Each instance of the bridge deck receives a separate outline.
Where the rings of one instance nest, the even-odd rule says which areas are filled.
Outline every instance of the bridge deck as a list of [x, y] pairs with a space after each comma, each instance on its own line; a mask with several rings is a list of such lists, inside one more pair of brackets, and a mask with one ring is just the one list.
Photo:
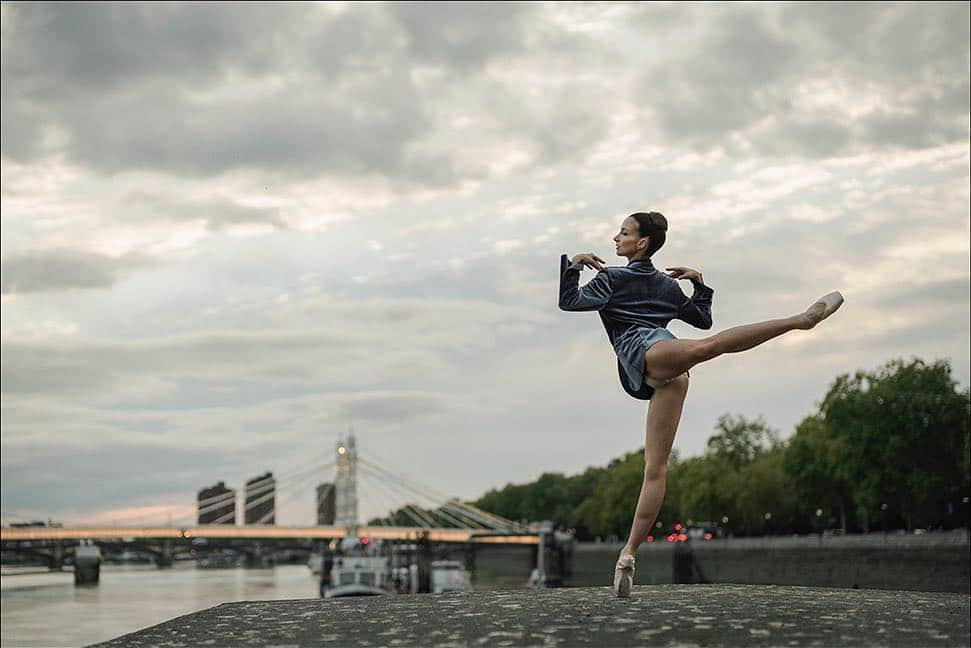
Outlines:
[[[333, 539], [346, 537], [348, 532], [345, 527], [321, 526], [306, 527], [209, 525], [192, 527], [87, 527], [76, 528], [44, 527], [0, 528], [0, 541], [7, 542], [34, 540], [77, 540], [86, 539], [99, 540], [131, 538], [146, 539], [221, 538], [248, 539]], [[385, 540], [415, 540], [420, 532], [427, 532], [429, 540], [436, 542], [473, 542], [519, 544], [538, 544], [537, 535], [480, 530], [445, 528], [424, 529], [413, 527], [359, 527], [356, 535]]]

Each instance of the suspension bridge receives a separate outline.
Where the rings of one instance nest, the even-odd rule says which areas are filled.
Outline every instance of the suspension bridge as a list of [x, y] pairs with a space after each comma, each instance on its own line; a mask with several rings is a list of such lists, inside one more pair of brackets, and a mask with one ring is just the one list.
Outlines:
[[[523, 524], [490, 513], [419, 482], [358, 454], [353, 435], [337, 441], [335, 454], [297, 467], [274, 479], [268, 474], [247, 484], [242, 519], [253, 522], [235, 525], [236, 493], [232, 490], [209, 497], [200, 497], [192, 508], [183, 505], [181, 516], [171, 519], [171, 512], [154, 512], [154, 519], [121, 519], [126, 524], [77, 524], [66, 526], [7, 527], [0, 529], [0, 544], [5, 555], [24, 554], [46, 559], [53, 568], [61, 565], [79, 543], [95, 544], [109, 550], [131, 549], [152, 555], [159, 566], [172, 565], [173, 557], [200, 545], [229, 547], [256, 558], [271, 550], [311, 551], [322, 542], [354, 536], [385, 541], [425, 541], [437, 544], [538, 545], [541, 537]], [[335, 519], [333, 524], [287, 525], [272, 522], [282, 507], [301, 509], [299, 502], [312, 492], [313, 485], [333, 474]], [[367, 502], [379, 503], [388, 513], [361, 524], [358, 504], [362, 494]], [[313, 519], [314, 510], [306, 511], [307, 519]], [[169, 518], [162, 522], [159, 514]]]

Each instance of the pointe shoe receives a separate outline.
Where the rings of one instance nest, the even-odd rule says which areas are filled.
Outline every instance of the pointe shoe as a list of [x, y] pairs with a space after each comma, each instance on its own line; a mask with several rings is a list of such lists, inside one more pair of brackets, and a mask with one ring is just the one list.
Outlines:
[[834, 313], [843, 304], [844, 299], [840, 292], [834, 291], [822, 297], [816, 301], [810, 309], [821, 303], [825, 306], [822, 313], [816, 321], [805, 312], [802, 316], [803, 320], [812, 328], [819, 323]]
[[635, 557], [629, 554], [621, 554], [615, 567], [614, 578], [614, 591], [617, 597], [621, 598], [625, 598], [629, 597], [633, 584], [633, 577], [635, 569]]

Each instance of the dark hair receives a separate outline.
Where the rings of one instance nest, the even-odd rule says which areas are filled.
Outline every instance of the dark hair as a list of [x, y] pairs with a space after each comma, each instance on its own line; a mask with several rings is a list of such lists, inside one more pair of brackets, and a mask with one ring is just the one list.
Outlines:
[[639, 212], [630, 215], [637, 223], [639, 232], [642, 237], [649, 237], [650, 239], [646, 254], [647, 257], [650, 257], [664, 245], [666, 238], [666, 232], [668, 228], [668, 224], [666, 219], [660, 212]]

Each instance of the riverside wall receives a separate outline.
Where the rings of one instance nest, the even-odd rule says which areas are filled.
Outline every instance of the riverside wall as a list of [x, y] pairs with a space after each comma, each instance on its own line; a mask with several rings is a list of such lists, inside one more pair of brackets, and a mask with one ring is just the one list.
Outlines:
[[[971, 593], [968, 534], [963, 531], [919, 536], [887, 534], [823, 537], [819, 536], [740, 538], [680, 543], [656, 542], [643, 544], [638, 554], [635, 582], [643, 584], [708, 583], [761, 584]], [[621, 543], [575, 543], [570, 574], [565, 583], [569, 586], [591, 586], [609, 583]]]

